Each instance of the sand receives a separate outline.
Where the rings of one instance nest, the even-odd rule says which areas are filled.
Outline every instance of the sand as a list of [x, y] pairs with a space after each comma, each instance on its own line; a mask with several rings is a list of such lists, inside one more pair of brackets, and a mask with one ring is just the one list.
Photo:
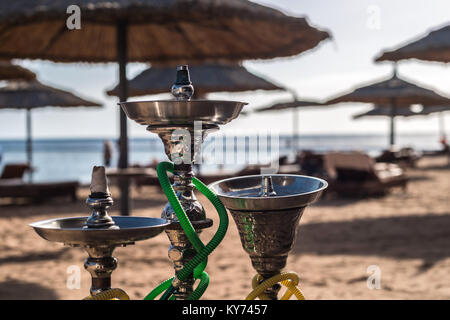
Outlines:
[[[287, 270], [297, 271], [301, 278], [300, 286], [307, 299], [450, 299], [450, 216], [450, 171], [444, 158], [428, 158], [420, 161], [418, 168], [407, 172], [412, 178], [406, 194], [399, 190], [393, 190], [387, 197], [366, 199], [323, 199], [306, 210], [300, 222], [297, 240], [288, 260]], [[33, 206], [10, 204], [3, 200], [0, 204], [0, 299], [80, 299], [89, 294], [90, 278], [82, 266], [86, 255], [82, 249], [67, 247], [41, 239], [27, 224], [35, 221], [59, 217], [81, 216], [90, 214], [83, 201], [89, 193], [88, 187], [79, 190], [79, 202], [69, 203], [63, 200]], [[113, 286], [122, 288], [134, 299], [141, 299], [158, 284], [174, 274], [167, 255], [168, 241], [164, 233], [154, 238], [123, 248], [117, 248], [114, 255], [119, 259], [119, 267], [113, 274]], [[250, 291], [254, 273], [248, 257], [242, 249], [235, 225], [231, 218], [229, 230], [224, 240], [210, 257], [207, 270], [211, 277], [210, 285], [202, 299], [243, 299]], [[166, 200], [158, 187], [145, 187], [139, 191], [133, 189], [133, 215], [158, 217]], [[367, 283], [369, 266], [375, 266], [381, 272], [380, 289], [369, 289]], [[68, 288], [66, 283], [75, 270], [80, 272], [81, 277], [80, 288]], [[199, 196], [209, 216], [217, 222], [212, 206], [203, 197]], [[110, 188], [117, 201], [109, 213], [116, 216], [119, 208], [117, 188]], [[201, 237], [205, 243], [214, 233], [214, 227], [204, 232]]]

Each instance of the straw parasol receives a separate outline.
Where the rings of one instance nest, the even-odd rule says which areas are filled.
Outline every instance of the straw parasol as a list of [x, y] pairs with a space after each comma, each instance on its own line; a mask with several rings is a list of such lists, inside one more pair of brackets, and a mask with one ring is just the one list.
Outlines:
[[391, 78], [360, 87], [349, 93], [330, 100], [325, 104], [330, 105], [345, 102], [353, 102], [372, 103], [389, 106], [391, 114], [390, 135], [390, 145], [394, 145], [395, 141], [395, 118], [398, 108], [407, 107], [414, 104], [421, 104], [426, 108], [427, 105], [446, 105], [450, 104], [450, 99], [439, 94], [434, 91], [409, 82], [397, 76], [396, 67]]
[[[434, 113], [439, 113], [447, 111], [450, 111], [450, 106], [429, 106], [424, 108], [420, 111], [415, 111], [410, 108], [402, 108], [397, 110], [395, 116], [407, 117], [416, 116], [427, 116]], [[352, 116], [353, 119], [359, 119], [365, 117], [384, 116], [391, 117], [391, 112], [389, 106], [385, 106], [375, 105], [371, 110], [358, 114]]]
[[67, 107], [77, 107], [81, 106], [90, 107], [100, 107], [101, 105], [95, 102], [83, 99], [69, 92], [54, 88], [43, 84], [36, 80], [32, 81], [9, 81], [6, 86], [0, 88], [0, 109], [5, 109], [9, 108], [18, 109], [26, 109], [27, 113], [26, 118], [26, 125], [27, 131], [26, 146], [28, 163], [32, 165], [32, 154], [31, 109], [50, 106]]
[[[238, 63], [208, 62], [204, 64], [189, 64], [191, 79], [195, 86], [194, 96], [200, 97], [207, 93], [214, 92], [237, 92], [259, 90], [284, 90], [283, 88], [251, 73], [244, 67]], [[170, 64], [161, 66], [157, 65], [145, 70], [133, 79], [128, 81], [128, 88], [129, 96], [137, 96], [167, 93], [174, 81], [174, 69], [177, 64]], [[113, 89], [106, 92], [109, 96], [118, 96], [118, 85]]]
[[[431, 114], [438, 113], [439, 117], [439, 134], [443, 139], [445, 136], [445, 129], [444, 122], [443, 113], [450, 110], [450, 106], [428, 106], [419, 111], [415, 111], [411, 108], [401, 108], [396, 111], [395, 117], [401, 116], [402, 117], [423, 116], [427, 116]], [[359, 119], [365, 117], [383, 116], [392, 117], [391, 111], [389, 106], [385, 106], [375, 105], [372, 109], [366, 112], [359, 114], [354, 115], [352, 119]]]
[[293, 109], [292, 121], [293, 119], [293, 132], [292, 134], [294, 138], [294, 142], [292, 146], [294, 153], [298, 151], [298, 139], [299, 131], [298, 133], [299, 125], [299, 109], [321, 106], [324, 105], [320, 102], [309, 100], [301, 100], [296, 96], [295, 92], [291, 92], [293, 96], [293, 100], [286, 102], [279, 102], [266, 107], [259, 108], [253, 111], [256, 112], [276, 112], [284, 110]]
[[[226, 59], [236, 61], [251, 59], [268, 59], [295, 55], [312, 48], [330, 35], [326, 32], [311, 27], [305, 18], [288, 16], [277, 10], [245, 0], [142, 0], [138, 1], [124, 0], [61, 0], [57, 1], [37, 0], [16, 0], [12, 2], [1, 2], [0, 7], [0, 53], [2, 57], [46, 59], [61, 62], [117, 62], [116, 46], [118, 29], [120, 24], [128, 37], [127, 60], [135, 62], [158, 62], [183, 60], [203, 62], [207, 59]], [[67, 30], [66, 20], [69, 16], [66, 9], [72, 5], [77, 5], [81, 10], [81, 30]]]
[[255, 112], [270, 112], [289, 109], [296, 109], [312, 107], [321, 106], [325, 105], [321, 103], [316, 101], [308, 100], [299, 100], [297, 97], [295, 100], [286, 102], [279, 102], [266, 107], [256, 109]]
[[34, 80], [36, 77], [35, 73], [18, 65], [11, 64], [9, 61], [0, 61], [0, 80]]
[[[57, 1], [37, 0], [0, 1], [0, 58], [20, 58], [45, 59], [60, 62], [119, 62], [119, 101], [126, 101], [128, 97], [126, 77], [126, 62], [146, 62], [155, 63], [171, 61], [205, 62], [209, 59], [239, 61], [247, 59], [267, 59], [297, 55], [316, 46], [323, 40], [329, 38], [329, 33], [312, 27], [304, 17], [292, 17], [274, 9], [244, 0], [138, 0], [63, 0]], [[120, 108], [120, 137], [119, 168], [128, 168], [128, 159], [127, 119], [124, 112]], [[66, 21], [69, 16], [66, 10], [76, 4], [81, 12], [81, 30], [67, 30]], [[121, 196], [121, 215], [128, 215], [129, 191], [128, 181], [122, 178], [120, 182]]]
[[377, 61], [397, 61], [412, 58], [429, 61], [435, 61], [447, 63], [450, 62], [450, 24], [430, 32], [425, 36], [417, 40], [411, 42], [395, 50], [385, 51], [375, 59]]

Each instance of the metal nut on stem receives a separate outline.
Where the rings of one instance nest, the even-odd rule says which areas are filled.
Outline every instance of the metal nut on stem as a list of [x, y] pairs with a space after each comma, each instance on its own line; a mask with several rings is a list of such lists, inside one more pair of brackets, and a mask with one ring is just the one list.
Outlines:
[[179, 65], [177, 68], [177, 73], [176, 80], [171, 88], [171, 92], [177, 100], [190, 100], [194, 93], [194, 88], [190, 79], [189, 70], [187, 65]]

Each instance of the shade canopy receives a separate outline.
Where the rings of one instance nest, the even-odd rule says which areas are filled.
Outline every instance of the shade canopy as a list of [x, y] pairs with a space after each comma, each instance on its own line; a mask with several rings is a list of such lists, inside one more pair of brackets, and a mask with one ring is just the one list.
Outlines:
[[305, 100], [301, 100], [295, 99], [297, 100], [286, 102], [282, 102], [276, 103], [272, 105], [254, 110], [254, 112], [268, 112], [282, 110], [291, 109], [304, 108], [320, 106], [323, 106], [323, 104], [316, 101]]
[[327, 102], [326, 104], [333, 104], [345, 102], [353, 102], [372, 103], [384, 105], [391, 105], [395, 104], [396, 107], [408, 107], [413, 104], [432, 105], [443, 105], [450, 104], [450, 99], [437, 93], [434, 91], [420, 86], [400, 78], [395, 72], [391, 78], [360, 87], [347, 94], [334, 98]]
[[36, 80], [32, 81], [11, 81], [5, 86], [0, 88], [0, 108], [8, 108], [29, 109], [48, 106], [69, 107], [85, 106], [87, 107], [94, 106], [99, 107], [101, 104], [81, 98], [69, 92], [51, 87], [43, 84]]
[[[429, 106], [419, 111], [416, 112], [410, 108], [401, 108], [396, 110], [395, 116], [409, 117], [414, 116], [426, 116], [435, 113], [439, 112], [450, 111], [450, 106]], [[389, 106], [381, 106], [377, 105], [370, 110], [366, 112], [354, 115], [352, 119], [359, 119], [364, 117], [381, 116], [392, 117], [391, 111]]]
[[376, 61], [397, 61], [412, 58], [429, 61], [450, 62], [450, 24], [449, 24], [436, 30], [430, 32], [425, 36], [417, 40], [411, 42], [395, 50], [390, 50], [384, 52], [376, 58]]
[[[11, 58], [28, 58], [45, 59], [61, 62], [98, 62], [117, 61], [116, 44], [116, 25], [120, 22], [128, 26], [128, 41], [127, 60], [131, 62], [194, 61], [204, 61], [212, 58], [239, 61], [249, 59], [268, 59], [296, 55], [314, 47], [323, 40], [329, 38], [329, 33], [313, 28], [304, 17], [293, 17], [271, 8], [244, 0], [142, 0], [138, 1], [124, 0], [61, 0], [57, 1], [39, 0], [16, 0], [0, 2], [0, 56]], [[70, 15], [66, 11], [70, 5], [77, 5], [81, 11], [81, 30], [67, 30], [66, 21]]]
[[391, 114], [389, 142], [391, 146], [395, 144], [395, 116], [400, 108], [409, 107], [414, 104], [420, 104], [424, 106], [431, 105], [450, 105], [450, 99], [439, 94], [432, 90], [424, 88], [416, 84], [414, 84], [398, 77], [395, 67], [393, 76], [391, 78], [360, 87], [349, 93], [330, 100], [325, 104], [335, 104], [343, 102], [352, 102], [373, 103], [388, 106]]
[[[11, 81], [5, 86], [0, 88], [0, 109], [12, 108], [19, 109], [27, 109], [26, 122], [26, 144], [27, 160], [30, 165], [32, 165], [32, 136], [31, 113], [31, 109], [35, 108], [51, 106], [68, 107], [76, 107], [80, 106], [93, 107], [97, 107], [101, 106], [100, 104], [80, 98], [69, 92], [44, 85], [36, 80], [31, 81]], [[30, 182], [31, 180], [31, 173], [30, 175]]]
[[353, 119], [359, 119], [364, 117], [368, 117], [381, 116], [389, 117], [391, 122], [391, 130], [390, 134], [391, 140], [391, 146], [394, 140], [395, 132], [394, 122], [396, 117], [400, 116], [404, 117], [421, 116], [426, 116], [435, 113], [439, 113], [439, 133], [441, 137], [445, 137], [445, 133], [444, 120], [442, 113], [446, 111], [450, 111], [450, 106], [425, 106], [422, 110], [415, 112], [412, 107], [408, 108], [401, 108], [393, 110], [390, 106], [375, 105], [375, 107], [367, 112], [359, 114], [353, 116]]
[[[192, 64], [189, 65], [190, 76], [195, 88], [194, 94], [203, 94], [213, 92], [236, 92], [256, 90], [283, 90], [283, 88], [249, 72], [245, 67], [236, 63], [221, 63]], [[145, 70], [133, 79], [128, 81], [128, 90], [129, 96], [137, 96], [167, 93], [174, 82], [174, 71], [177, 65], [161, 66], [157, 65]], [[118, 96], [118, 85], [115, 88], [107, 92], [108, 95]]]
[[[199, 61], [203, 63], [210, 59], [214, 61], [222, 59], [236, 61], [292, 56], [313, 48], [330, 36], [328, 32], [319, 30], [311, 26], [305, 18], [288, 16], [281, 12], [246, 0], [63, 0], [57, 1], [39, 0], [0, 1], [0, 58], [19, 58], [44, 59], [60, 62], [119, 62], [119, 101], [126, 101], [128, 97], [126, 74], [126, 62], [140, 62], [161, 63], [171, 61], [179, 63]], [[127, 117], [119, 107], [120, 118], [119, 159], [118, 168], [128, 168], [128, 158]], [[119, 183], [121, 192], [121, 215], [129, 215], [129, 184], [127, 179], [120, 179]], [[80, 30], [68, 30], [66, 23], [70, 16], [67, 12], [69, 8], [80, 8]]]
[[12, 64], [8, 61], [0, 61], [0, 80], [34, 80], [36, 77], [35, 73], [29, 70], [18, 65]]
[[298, 135], [299, 137], [299, 113], [296, 111], [302, 108], [306, 108], [318, 106], [321, 106], [322, 104], [316, 101], [306, 100], [300, 100], [295, 93], [291, 91], [294, 99], [291, 101], [283, 102], [279, 102], [266, 107], [259, 108], [253, 111], [258, 113], [263, 112], [274, 112], [286, 110], [290, 109], [294, 111], [292, 115], [292, 138], [293, 136], [292, 150], [295, 155], [298, 150], [299, 146]]

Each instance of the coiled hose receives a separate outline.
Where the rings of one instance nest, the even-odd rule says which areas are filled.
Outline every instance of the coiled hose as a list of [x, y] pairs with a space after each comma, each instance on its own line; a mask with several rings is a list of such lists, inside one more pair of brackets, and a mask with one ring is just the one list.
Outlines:
[[[220, 220], [218, 229], [210, 241], [205, 246], [201, 241], [183, 209], [178, 198], [175, 193], [166, 172], [174, 172], [174, 165], [169, 162], [160, 162], [157, 167], [157, 173], [160, 184], [170, 203], [179, 221], [181, 226], [187, 237], [198, 253], [177, 273], [176, 277], [179, 281], [183, 281], [193, 273], [194, 279], [198, 279], [201, 281], [188, 299], [195, 300], [200, 298], [208, 287], [209, 281], [209, 276], [204, 270], [207, 264], [207, 257], [220, 243], [225, 236], [228, 226], [228, 216], [225, 208], [220, 200], [208, 187], [195, 177], [193, 177], [193, 183], [198, 190], [207, 197], [209, 201], [213, 204], [218, 213]], [[171, 296], [174, 289], [173, 284], [174, 277], [163, 282], [143, 299], [150, 300], [154, 299], [159, 295], [164, 292], [160, 300], [172, 299]]]
[[267, 300], [269, 299], [265, 293], [263, 292], [279, 282], [284, 285], [287, 289], [285, 293], [280, 300], [288, 300], [292, 295], [296, 296], [297, 300], [305, 300], [305, 298], [297, 286], [299, 282], [299, 276], [294, 272], [283, 272], [272, 277], [262, 282], [261, 281], [263, 280], [262, 276], [258, 274], [253, 277], [252, 284], [253, 290], [244, 300], [253, 300], [257, 298], [263, 300]]
[[97, 294], [93, 296], [91, 295], [87, 297], [86, 297], [82, 300], [130, 300], [130, 299], [126, 292], [121, 289], [117, 288], [112, 288], [107, 290], [106, 290]]

